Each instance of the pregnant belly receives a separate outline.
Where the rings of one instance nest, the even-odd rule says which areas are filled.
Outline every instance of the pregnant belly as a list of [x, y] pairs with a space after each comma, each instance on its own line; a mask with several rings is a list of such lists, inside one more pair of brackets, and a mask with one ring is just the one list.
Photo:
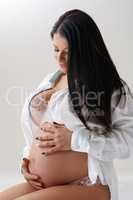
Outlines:
[[37, 146], [36, 145], [34, 141], [33, 142], [31, 147], [30, 156], [30, 161], [29, 168], [30, 172], [39, 175], [46, 186], [46, 187], [51, 186], [65, 184], [69, 183], [80, 178], [88, 175], [88, 155], [89, 154], [80, 152], [72, 151], [67, 151], [55, 152], [50, 155], [45, 156], [41, 153], [47, 149], [43, 150]]

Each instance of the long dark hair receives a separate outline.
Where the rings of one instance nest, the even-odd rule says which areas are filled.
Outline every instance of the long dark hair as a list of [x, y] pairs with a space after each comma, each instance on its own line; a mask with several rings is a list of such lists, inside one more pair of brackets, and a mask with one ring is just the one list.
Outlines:
[[[111, 99], [112, 95], [115, 90], [119, 90], [119, 98], [117, 98], [116, 107], [120, 101], [121, 97], [123, 93], [125, 81], [121, 79], [113, 62], [110, 56], [99, 29], [96, 24], [90, 16], [86, 13], [82, 11], [77, 9], [73, 9], [68, 11], [61, 15], [52, 28], [50, 33], [52, 40], [55, 33], [59, 33], [59, 34], [67, 39], [69, 47], [68, 64], [68, 68], [67, 72], [69, 93], [70, 93], [71, 101], [73, 109], [76, 113], [85, 126], [90, 130], [89, 124], [88, 122], [94, 121], [98, 124], [102, 125], [106, 129], [105, 134], [111, 130], [111, 126], [112, 122], [111, 117]], [[87, 98], [89, 95], [89, 101]], [[100, 103], [98, 102], [100, 99]]]

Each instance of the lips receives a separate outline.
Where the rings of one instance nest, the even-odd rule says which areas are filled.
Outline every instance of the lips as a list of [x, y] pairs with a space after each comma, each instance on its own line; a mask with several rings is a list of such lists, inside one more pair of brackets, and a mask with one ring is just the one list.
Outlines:
[[60, 66], [64, 68], [65, 66], [65, 64], [60, 64]]

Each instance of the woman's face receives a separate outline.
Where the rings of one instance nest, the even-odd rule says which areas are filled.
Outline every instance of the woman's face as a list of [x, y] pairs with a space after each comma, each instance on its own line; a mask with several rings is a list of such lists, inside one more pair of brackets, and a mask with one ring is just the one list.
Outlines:
[[67, 72], [67, 68], [68, 54], [68, 43], [66, 39], [58, 33], [55, 33], [53, 37], [53, 40], [52, 40], [54, 48], [54, 54], [55, 58], [61, 69], [65, 74]]

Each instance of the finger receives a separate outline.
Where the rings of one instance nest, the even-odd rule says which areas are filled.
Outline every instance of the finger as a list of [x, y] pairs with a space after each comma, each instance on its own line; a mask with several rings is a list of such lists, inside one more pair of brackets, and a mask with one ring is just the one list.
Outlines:
[[29, 160], [27, 158], [23, 158], [22, 166], [22, 170], [26, 172], [30, 171], [28, 169], [29, 164]]
[[36, 176], [38, 175], [30, 174], [29, 171], [27, 164], [23, 164], [22, 167], [22, 171], [24, 175], [25, 178], [29, 180], [30, 179], [36, 180], [40, 177]]
[[64, 126], [65, 124], [58, 123], [54, 121], [53, 124], [57, 125], [58, 126]]
[[27, 178], [31, 178], [30, 177], [33, 179], [37, 179], [40, 177], [34, 174], [31, 174], [29, 171], [29, 160], [25, 158], [23, 160], [22, 166], [22, 170], [24, 174]]
[[44, 189], [42, 187], [38, 186], [33, 186], [31, 183], [31, 186], [37, 190], [39, 190]]
[[43, 123], [41, 123], [40, 126], [41, 130], [45, 130], [46, 126], [47, 128], [55, 125], [52, 124], [54, 123], [45, 122]]
[[29, 164], [29, 160], [27, 158], [23, 158], [22, 168], [22, 172], [23, 172], [25, 178], [29, 180], [30, 179], [35, 180], [39, 179], [39, 176], [29, 173], [29, 166], [28, 168]]
[[50, 125], [45, 125], [41, 127], [41, 130], [46, 131], [53, 133], [55, 133], [57, 131], [57, 127], [56, 127], [52, 124]]
[[25, 172], [24, 175], [25, 178], [30, 181], [31, 180], [38, 180], [39, 178], [39, 176], [32, 174], [31, 174], [27, 172]]
[[30, 180], [29, 182], [33, 185], [41, 187], [44, 185], [40, 182], [38, 182], [36, 181]]
[[53, 127], [42, 127], [39, 129], [43, 132], [41, 133], [51, 132], [49, 133], [53, 133], [57, 130], [54, 129], [59, 127], [60, 126], [56, 127], [55, 126]]
[[33, 187], [40, 190], [41, 189], [43, 189], [45, 187], [37, 185], [31, 181], [29, 181], [29, 184]]
[[52, 147], [48, 150], [42, 153], [44, 155], [49, 155], [50, 154], [58, 151], [58, 149], [55, 145], [55, 147]]
[[53, 133], [47, 132], [43, 135], [39, 136], [34, 139], [42, 141], [50, 140], [54, 139], [54, 135], [52, 134]]
[[47, 147], [51, 147], [55, 146], [55, 141], [43, 141], [45, 142], [41, 142], [37, 145], [41, 148]]

